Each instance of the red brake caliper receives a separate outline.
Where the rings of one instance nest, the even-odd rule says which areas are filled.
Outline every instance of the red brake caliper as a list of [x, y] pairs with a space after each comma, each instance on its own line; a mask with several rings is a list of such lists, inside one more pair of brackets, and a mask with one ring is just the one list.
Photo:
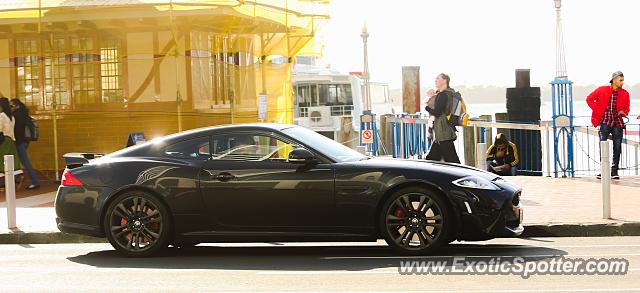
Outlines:
[[398, 207], [397, 207], [394, 212], [394, 215], [399, 218], [404, 218], [406, 216], [402, 208]]

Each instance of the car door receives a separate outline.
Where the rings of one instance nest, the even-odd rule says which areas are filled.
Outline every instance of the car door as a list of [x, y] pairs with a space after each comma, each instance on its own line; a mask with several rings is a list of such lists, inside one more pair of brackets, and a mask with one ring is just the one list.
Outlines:
[[287, 162], [287, 158], [289, 151], [302, 146], [274, 133], [225, 133], [212, 136], [212, 158], [205, 163], [200, 176], [201, 191], [213, 224], [217, 231], [306, 232], [320, 232], [333, 225], [331, 216], [334, 208], [334, 171], [330, 163], [304, 164]]

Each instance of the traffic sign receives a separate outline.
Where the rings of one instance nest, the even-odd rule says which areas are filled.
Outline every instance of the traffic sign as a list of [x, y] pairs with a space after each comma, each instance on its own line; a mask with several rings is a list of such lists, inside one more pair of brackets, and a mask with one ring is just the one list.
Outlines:
[[362, 143], [366, 143], [368, 144], [373, 143], [373, 130], [363, 130], [361, 133], [361, 141]]

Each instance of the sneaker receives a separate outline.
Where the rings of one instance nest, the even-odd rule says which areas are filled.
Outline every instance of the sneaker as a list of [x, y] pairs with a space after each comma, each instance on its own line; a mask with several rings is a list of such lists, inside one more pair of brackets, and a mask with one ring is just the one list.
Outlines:
[[25, 188], [27, 190], [32, 190], [37, 189], [41, 186], [39, 185], [34, 185], [32, 184]]
[[620, 179], [620, 176], [617, 174], [615, 174], [611, 176], [611, 179]]
[[597, 175], [596, 176], [597, 179], [601, 179], [601, 174], [599, 174]]

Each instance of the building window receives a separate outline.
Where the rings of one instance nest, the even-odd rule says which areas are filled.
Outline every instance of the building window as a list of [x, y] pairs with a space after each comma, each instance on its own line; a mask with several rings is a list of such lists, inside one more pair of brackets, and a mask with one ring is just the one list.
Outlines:
[[38, 61], [38, 40], [16, 40], [16, 52], [17, 92], [18, 98], [24, 101], [27, 106], [34, 109], [41, 109], [43, 102], [41, 92], [40, 75], [41, 77], [41, 68]]
[[240, 56], [238, 52], [232, 52], [237, 50], [233, 48], [235, 40], [227, 36], [215, 35], [210, 35], [209, 40], [211, 55], [210, 63], [212, 75], [212, 94], [215, 104], [227, 104], [238, 95], [238, 85], [237, 80], [239, 72], [240, 60]]
[[55, 93], [57, 107], [63, 107], [68, 106], [70, 101], [69, 99], [65, 55], [65, 39], [54, 39], [53, 42], [49, 41], [44, 41], [45, 52], [46, 52], [44, 60], [45, 66], [45, 98], [44, 109], [51, 109], [54, 95]]
[[73, 93], [74, 104], [79, 105], [93, 104], [97, 102], [96, 94], [94, 62], [97, 61], [94, 54], [94, 42], [93, 38], [75, 38], [71, 41], [73, 54], [71, 58]]
[[89, 105], [97, 103], [123, 102], [124, 94], [122, 78], [124, 74], [122, 42], [119, 38], [105, 38], [96, 43], [96, 37], [57, 37], [52, 40], [48, 39], [20, 39], [15, 41], [16, 87], [17, 96], [33, 109], [46, 110], [52, 109], [54, 95], [59, 108], [70, 108], [71, 104], [76, 105]]
[[100, 43], [100, 67], [102, 103], [122, 102], [124, 94], [121, 79], [123, 75], [122, 56], [122, 43], [120, 39], [112, 38], [107, 39], [102, 39]]

